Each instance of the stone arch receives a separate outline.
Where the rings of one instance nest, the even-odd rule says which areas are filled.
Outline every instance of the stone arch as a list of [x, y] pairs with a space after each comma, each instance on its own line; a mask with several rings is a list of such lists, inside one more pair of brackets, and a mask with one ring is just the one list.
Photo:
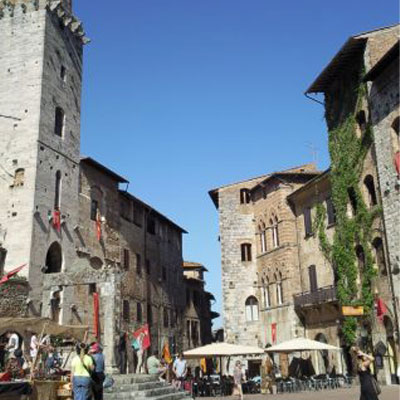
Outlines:
[[57, 273], [61, 272], [62, 268], [63, 257], [62, 256], [62, 250], [61, 245], [57, 242], [53, 242], [50, 246], [47, 252], [46, 257], [46, 273]]
[[366, 175], [363, 181], [365, 189], [368, 199], [368, 203], [370, 207], [376, 206], [377, 202], [377, 197], [374, 180], [373, 176], [369, 174], [367, 175]]
[[375, 264], [379, 272], [384, 275], [387, 275], [387, 267], [385, 258], [383, 242], [381, 238], [382, 237], [375, 237], [373, 241], [372, 240], [372, 245], [375, 255]]

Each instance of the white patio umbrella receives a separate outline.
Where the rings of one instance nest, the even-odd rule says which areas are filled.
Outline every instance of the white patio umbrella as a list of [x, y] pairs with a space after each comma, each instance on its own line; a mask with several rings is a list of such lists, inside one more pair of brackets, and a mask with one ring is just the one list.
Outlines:
[[285, 353], [294, 352], [309, 351], [318, 350], [316, 351], [324, 350], [341, 351], [341, 348], [334, 346], [321, 342], [305, 338], [296, 338], [291, 340], [283, 342], [277, 345], [270, 347], [265, 350], [267, 352], [281, 352]]
[[238, 345], [226, 343], [220, 342], [222, 343], [215, 343], [196, 348], [188, 351], [184, 352], [184, 356], [189, 359], [198, 358], [211, 357], [215, 356], [220, 357], [241, 356], [257, 354], [264, 354], [265, 350], [261, 348], [257, 347]]

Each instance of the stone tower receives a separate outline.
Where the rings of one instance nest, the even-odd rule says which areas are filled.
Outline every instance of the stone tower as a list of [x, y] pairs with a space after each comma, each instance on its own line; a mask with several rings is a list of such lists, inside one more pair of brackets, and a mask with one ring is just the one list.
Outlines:
[[81, 23], [72, 13], [72, 0], [55, 1], [45, 0], [0, 0], [0, 210], [0, 272], [8, 271], [24, 263], [28, 264], [20, 273], [30, 280], [30, 309], [33, 314], [39, 314], [41, 306], [41, 291], [44, 274], [68, 270], [76, 253], [73, 238], [74, 227], [78, 220], [78, 190], [80, 147], [80, 119], [83, 45], [87, 42]]

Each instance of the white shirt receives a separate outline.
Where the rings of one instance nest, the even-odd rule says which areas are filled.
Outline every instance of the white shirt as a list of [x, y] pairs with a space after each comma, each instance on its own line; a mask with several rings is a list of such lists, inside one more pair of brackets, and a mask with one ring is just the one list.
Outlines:
[[35, 358], [38, 352], [39, 343], [38, 339], [36, 335], [32, 335], [31, 337], [30, 346], [30, 356], [33, 358]]
[[10, 337], [8, 342], [7, 349], [9, 353], [12, 353], [19, 348], [19, 338], [17, 334], [16, 333], [12, 333]]

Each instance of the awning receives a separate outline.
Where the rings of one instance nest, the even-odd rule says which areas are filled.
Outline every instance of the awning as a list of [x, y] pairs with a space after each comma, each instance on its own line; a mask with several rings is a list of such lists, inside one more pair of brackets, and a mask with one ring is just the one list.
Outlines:
[[304, 338], [298, 338], [283, 342], [277, 345], [270, 347], [265, 350], [268, 352], [282, 352], [286, 353], [303, 351], [324, 350], [329, 350], [340, 351], [341, 348], [334, 346], [321, 342]]
[[215, 343], [208, 345], [200, 347], [184, 352], [184, 356], [189, 359], [192, 358], [198, 358], [218, 356], [218, 357], [227, 356], [242, 356], [249, 355], [264, 354], [265, 350], [261, 348], [257, 347], [246, 346], [230, 344], [221, 342], [222, 343]]
[[49, 335], [60, 336], [67, 338], [72, 338], [83, 341], [85, 333], [88, 329], [88, 326], [66, 325], [60, 325], [49, 319], [45, 318], [13, 318], [0, 318], [0, 330], [3, 331], [8, 331], [7, 330], [20, 332], [27, 331], [34, 331], [39, 335], [44, 329], [44, 333]]

